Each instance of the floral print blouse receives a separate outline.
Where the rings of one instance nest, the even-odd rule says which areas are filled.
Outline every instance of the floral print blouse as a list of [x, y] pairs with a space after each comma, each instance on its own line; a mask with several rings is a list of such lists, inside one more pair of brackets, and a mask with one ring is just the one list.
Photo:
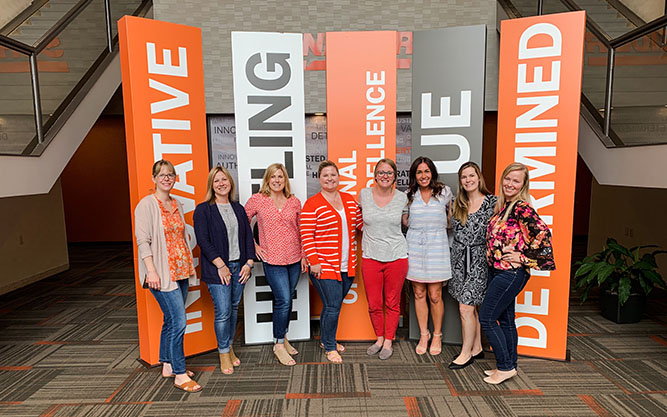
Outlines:
[[175, 201], [171, 200], [171, 207], [167, 208], [157, 197], [162, 216], [162, 223], [164, 231], [167, 248], [170, 279], [176, 281], [187, 278], [195, 274], [194, 265], [191, 251], [188, 249], [184, 233], [185, 227]]
[[551, 241], [551, 233], [548, 227], [533, 208], [526, 201], [516, 201], [506, 221], [502, 220], [511, 203], [507, 202], [500, 212], [492, 216], [487, 227], [487, 261], [492, 268], [503, 270], [515, 269], [511, 263], [502, 259], [503, 253], [514, 251], [522, 252], [521, 261], [525, 269], [554, 270], [555, 266]]

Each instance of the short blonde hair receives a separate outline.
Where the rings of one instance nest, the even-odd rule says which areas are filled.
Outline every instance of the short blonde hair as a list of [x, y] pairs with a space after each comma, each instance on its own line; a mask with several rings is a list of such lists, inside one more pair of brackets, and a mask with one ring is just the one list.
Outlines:
[[262, 184], [260, 188], [259, 193], [266, 196], [270, 196], [271, 192], [269, 182], [271, 178], [277, 170], [281, 170], [285, 180], [285, 185], [283, 191], [283, 193], [287, 199], [292, 195], [290, 187], [289, 177], [285, 167], [282, 163], [275, 163], [270, 165], [269, 165], [265, 171]]
[[215, 192], [213, 188], [213, 182], [216, 175], [221, 172], [229, 179], [230, 185], [229, 200], [234, 202], [235, 188], [235, 184], [233, 179], [231, 175], [227, 169], [219, 165], [210, 170], [207, 180], [207, 190], [205, 199], [211, 204], [214, 204], [216, 199]]
[[170, 170], [172, 174], [176, 175], [175, 167], [174, 166], [171, 162], [167, 160], [162, 159], [155, 162], [152, 167], [152, 175], [153, 177], [157, 177], [160, 173], [162, 167], [166, 166]]

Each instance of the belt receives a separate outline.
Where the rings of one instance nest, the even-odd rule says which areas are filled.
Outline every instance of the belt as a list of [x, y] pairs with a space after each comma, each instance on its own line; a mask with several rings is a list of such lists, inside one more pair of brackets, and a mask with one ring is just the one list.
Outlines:
[[468, 278], [467, 277], [471, 272], [471, 248], [476, 247], [481, 247], [486, 246], [486, 243], [468, 245], [464, 244], [455, 238], [454, 241], [455, 242], [463, 246], [464, 246], [465, 252], [464, 263], [465, 267], [465, 271], [464, 278]]

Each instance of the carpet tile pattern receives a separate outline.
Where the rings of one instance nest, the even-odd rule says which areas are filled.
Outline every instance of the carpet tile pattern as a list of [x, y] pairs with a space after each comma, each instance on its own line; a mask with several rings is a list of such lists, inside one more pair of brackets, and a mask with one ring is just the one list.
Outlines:
[[[188, 358], [187, 365], [204, 389], [191, 395], [173, 388], [173, 379], [162, 377], [158, 368], [146, 368], [137, 361], [139, 353], [133, 280], [132, 251], [128, 244], [97, 244], [70, 246], [70, 270], [0, 297], [0, 378], [8, 382], [0, 387], [0, 416], [86, 417], [101, 416], [140, 416], [309, 417], [385, 417], [496, 416], [507, 417], [542, 416], [667, 416], [667, 329], [665, 293], [653, 293], [649, 299], [647, 314], [639, 324], [617, 325], [602, 318], [595, 302], [580, 305], [573, 296], [568, 331], [569, 362], [520, 357], [518, 375], [500, 386], [492, 386], [482, 382], [482, 371], [494, 367], [493, 354], [487, 349], [485, 358], [460, 371], [449, 370], [447, 365], [458, 353], [459, 346], [445, 345], [440, 356], [414, 354], [415, 342], [404, 340], [408, 330], [401, 327], [393, 355], [387, 362], [366, 355], [367, 342], [347, 343], [342, 365], [329, 364], [319, 344], [317, 323], [313, 323], [313, 340], [292, 343], [299, 351], [296, 367], [284, 367], [275, 360], [271, 345], [238, 346], [234, 347], [243, 364], [229, 377], [219, 371], [217, 353], [211, 352]], [[243, 339], [240, 329], [236, 340]]]

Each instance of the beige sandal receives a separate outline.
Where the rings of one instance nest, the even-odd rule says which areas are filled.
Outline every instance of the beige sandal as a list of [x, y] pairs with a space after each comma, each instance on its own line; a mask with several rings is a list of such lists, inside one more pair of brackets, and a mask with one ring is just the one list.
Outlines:
[[285, 348], [281, 349], [276, 349], [276, 345], [274, 345], [274, 347], [273, 352], [275, 356], [282, 365], [289, 366], [294, 366], [296, 363], [292, 357], [290, 355]]
[[[428, 348], [419, 346], [419, 342], [415, 348], [415, 352], [419, 355], [423, 355], [426, 353], [427, 349]], [[423, 336], [427, 336], [426, 344], [428, 345], [428, 341], [432, 338], [431, 337], [430, 331], [428, 331], [424, 333], [420, 333], [422, 337]]]
[[230, 346], [230, 358], [234, 367], [236, 367], [240, 366], [241, 362], [240, 359], [236, 356], [234, 352], [233, 347]]
[[434, 341], [436, 337], [440, 338], [440, 347], [436, 349], [434, 349], [433, 344], [433, 340], [432, 342], [429, 351], [430, 354], [436, 356], [434, 355], [439, 355], [442, 351], [442, 333], [433, 333], [433, 339]]
[[[346, 350], [346, 348], [342, 345], [338, 343], [336, 343], [336, 350], [340, 353], [344, 353]], [[323, 349], [325, 348], [323, 343], [320, 343], [320, 347]]]
[[220, 366], [221, 372], [226, 375], [230, 375], [234, 373], [234, 368], [232, 362], [230, 353], [229, 352], [227, 353], [221, 353], [219, 354]]
[[284, 341], [284, 345], [287, 352], [291, 355], [295, 355], [299, 353], [298, 350], [293, 347], [285, 337]]

